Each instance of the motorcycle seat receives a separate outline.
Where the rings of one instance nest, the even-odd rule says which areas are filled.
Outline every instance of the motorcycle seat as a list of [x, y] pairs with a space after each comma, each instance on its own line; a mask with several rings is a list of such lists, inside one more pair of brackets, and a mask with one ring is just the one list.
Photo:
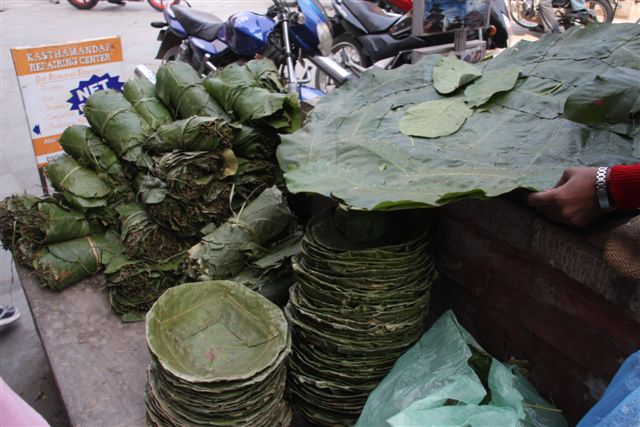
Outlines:
[[209, 41], [213, 41], [216, 37], [220, 29], [225, 24], [221, 19], [214, 15], [206, 12], [195, 10], [189, 7], [175, 5], [172, 8], [176, 18], [184, 28], [189, 35]]
[[369, 33], [377, 33], [386, 32], [399, 18], [396, 16], [390, 16], [383, 10], [372, 2], [360, 0], [344, 0], [344, 4], [357, 18], [363, 25]]

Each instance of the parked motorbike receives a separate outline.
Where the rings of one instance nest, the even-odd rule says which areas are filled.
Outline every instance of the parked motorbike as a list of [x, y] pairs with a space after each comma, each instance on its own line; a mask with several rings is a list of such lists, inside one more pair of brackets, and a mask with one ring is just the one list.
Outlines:
[[156, 58], [164, 61], [177, 60], [187, 62], [203, 75], [231, 63], [242, 62], [261, 56], [271, 59], [280, 69], [289, 91], [297, 93], [302, 99], [319, 96], [321, 92], [302, 85], [311, 81], [310, 67], [306, 68], [301, 79], [296, 76], [296, 63], [306, 66], [303, 60], [307, 59], [340, 83], [350, 78], [350, 73], [329, 58], [321, 56], [329, 54], [332, 43], [330, 22], [318, 0], [300, 0], [291, 4], [281, 0], [273, 0], [273, 4], [264, 15], [246, 11], [238, 12], [225, 21], [211, 14], [179, 6], [168, 7], [164, 12], [165, 22], [155, 22], [150, 25], [161, 29], [158, 38], [161, 42]]
[[[333, 21], [334, 38], [331, 50], [332, 57], [343, 66], [358, 73], [382, 60], [387, 60], [383, 68], [390, 69], [411, 62], [412, 50], [427, 47], [449, 44], [454, 42], [454, 33], [447, 33], [418, 36], [412, 34], [412, 14], [410, 9], [401, 15], [385, 11], [373, 2], [361, 0], [333, 0], [332, 5], [336, 12]], [[466, 40], [474, 40], [480, 38], [487, 41], [490, 48], [499, 47], [507, 47], [509, 42], [509, 26], [508, 11], [504, 1], [492, 1], [489, 26], [483, 31], [468, 31]], [[316, 87], [325, 90], [330, 90], [334, 83], [330, 77], [321, 72], [316, 72]], [[408, 1], [394, 0], [396, 7], [407, 7]]]
[[[69, 3], [75, 7], [82, 10], [87, 10], [92, 8], [97, 5], [98, 1], [106, 1], [104, 0], [68, 0]], [[180, 3], [180, 0], [146, 0], [155, 10], [160, 11], [165, 10], [168, 6]], [[105, 0], [110, 3], [123, 5], [127, 2], [124, 0]], [[130, 1], [145, 1], [143, 0], [127, 0]]]
[[413, 0], [368, 0], [380, 7], [388, 12], [393, 13], [403, 14], [411, 10], [413, 6]]
[[[555, 10], [556, 16], [558, 21], [561, 26], [567, 29], [575, 25], [585, 25], [589, 22], [612, 22], [614, 15], [614, 11], [611, 3], [607, 0], [592, 0], [586, 2], [587, 13], [578, 14], [572, 10], [570, 0], [552, 0], [552, 5]], [[539, 9], [539, 0], [509, 0], [509, 12], [514, 22], [522, 27], [529, 29], [533, 29], [539, 26], [540, 22]]]
[[[484, 38], [488, 44], [488, 48], [503, 48], [508, 46], [510, 36], [509, 29], [510, 25], [509, 14], [505, 0], [496, 0], [491, 2], [490, 18], [489, 27], [484, 34]], [[392, 13], [404, 14], [410, 12], [413, 7], [413, 0], [367, 0], [377, 5], [386, 11]]]

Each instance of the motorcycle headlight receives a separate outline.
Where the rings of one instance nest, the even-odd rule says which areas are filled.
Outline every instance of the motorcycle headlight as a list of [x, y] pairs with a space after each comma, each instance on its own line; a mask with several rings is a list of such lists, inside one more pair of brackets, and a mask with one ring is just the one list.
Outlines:
[[332, 42], [332, 37], [331, 32], [329, 27], [326, 23], [322, 22], [322, 23], [317, 24], [316, 29], [318, 35], [319, 43], [318, 48], [323, 56], [329, 56], [331, 52]]

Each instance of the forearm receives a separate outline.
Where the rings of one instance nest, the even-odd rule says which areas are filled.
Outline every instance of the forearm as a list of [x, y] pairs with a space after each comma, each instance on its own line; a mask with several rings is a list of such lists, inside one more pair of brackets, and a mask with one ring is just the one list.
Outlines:
[[609, 191], [613, 205], [622, 210], [632, 210], [640, 208], [640, 163], [631, 165], [619, 165], [611, 167], [609, 178]]

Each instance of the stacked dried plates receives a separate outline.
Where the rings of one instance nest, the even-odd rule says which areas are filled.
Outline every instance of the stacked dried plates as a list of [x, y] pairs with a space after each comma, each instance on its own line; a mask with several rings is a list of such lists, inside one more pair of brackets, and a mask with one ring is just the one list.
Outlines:
[[278, 307], [262, 296], [237, 283], [228, 281], [210, 281], [181, 285], [167, 290], [158, 300], [147, 314], [146, 333], [152, 360], [147, 373], [147, 383], [145, 396], [147, 423], [153, 426], [288, 426], [291, 421], [291, 409], [283, 397], [286, 381], [286, 360], [291, 348], [291, 340], [283, 313]]
[[289, 383], [296, 406], [308, 420], [321, 425], [352, 425], [356, 420], [369, 394], [388, 372], [398, 357], [422, 335], [430, 297], [430, 287], [436, 276], [433, 260], [428, 253], [430, 222], [423, 211], [385, 212], [361, 212], [329, 209], [311, 220], [302, 242], [300, 255], [294, 259], [293, 265], [298, 281], [291, 290], [290, 301], [284, 310], [292, 328], [293, 350], [289, 362]]

